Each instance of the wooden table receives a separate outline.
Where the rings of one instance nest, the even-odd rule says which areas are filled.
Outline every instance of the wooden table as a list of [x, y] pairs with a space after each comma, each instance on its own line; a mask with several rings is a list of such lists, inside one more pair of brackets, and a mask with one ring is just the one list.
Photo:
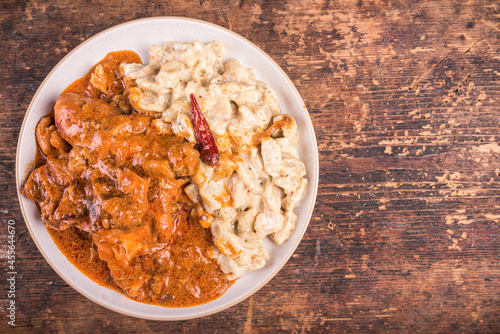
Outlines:
[[[0, 114], [1, 217], [0, 256], [1, 262], [0, 333], [10, 328], [7, 324], [7, 221], [16, 221], [16, 301], [18, 308], [16, 322], [18, 332], [108, 332], [264, 333], [419, 332], [500, 332], [500, 145], [498, 136], [500, 115], [500, 4], [496, 1], [422, 1], [386, 1], [372, 0], [342, 1], [180, 1], [171, 2], [129, 1], [26, 1], [4, 0], [0, 6], [2, 65], [0, 95], [2, 110]], [[320, 153], [320, 184], [316, 206], [310, 225], [294, 256], [272, 281], [247, 300], [216, 315], [190, 321], [163, 323], [127, 317], [94, 304], [67, 285], [48, 265], [36, 247], [25, 226], [18, 203], [14, 175], [17, 137], [25, 112], [41, 81], [63, 56], [86, 39], [107, 28], [131, 19], [170, 14], [201, 19], [229, 28], [254, 42], [277, 61], [292, 79], [306, 103], [315, 127]]]

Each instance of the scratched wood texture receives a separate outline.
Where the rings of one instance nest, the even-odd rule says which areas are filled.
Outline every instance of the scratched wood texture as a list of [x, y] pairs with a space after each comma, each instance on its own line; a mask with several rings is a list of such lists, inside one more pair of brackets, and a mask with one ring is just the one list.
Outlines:
[[[500, 99], [500, 4], [494, 0], [383, 1], [375, 0], [341, 1], [170, 1], [160, 2], [140, 0], [72, 1], [2, 1], [0, 5], [1, 40], [0, 133], [1, 198], [0, 273], [6, 272], [7, 220], [17, 221], [17, 331], [22, 332], [96, 332], [119, 333], [137, 332], [236, 333], [331, 333], [500, 332], [500, 147], [499, 143]], [[310, 226], [294, 256], [274, 279], [252, 297], [224, 312], [201, 319], [168, 323], [141, 320], [114, 313], [87, 300], [59, 278], [41, 256], [24, 225], [17, 199], [14, 175], [15, 149], [20, 126], [31, 98], [46, 75], [63, 56], [87, 38], [107, 28], [131, 19], [171, 14], [202, 19], [228, 28], [246, 37], [272, 56], [292, 79], [306, 103], [315, 127], [320, 153], [320, 183], [317, 203]], [[7, 331], [5, 278], [0, 278], [0, 332]]]

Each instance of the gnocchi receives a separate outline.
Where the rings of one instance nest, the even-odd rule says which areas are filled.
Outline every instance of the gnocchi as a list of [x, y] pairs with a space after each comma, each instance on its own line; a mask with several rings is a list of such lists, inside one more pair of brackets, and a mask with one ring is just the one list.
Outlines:
[[211, 166], [201, 161], [184, 192], [196, 205], [204, 227], [211, 228], [215, 247], [213, 256], [230, 279], [236, 279], [246, 272], [262, 268], [270, 257], [263, 245], [264, 238], [269, 237], [278, 245], [284, 243], [293, 232], [297, 219], [294, 209], [298, 206], [307, 185], [305, 164], [299, 160], [296, 147], [299, 137], [295, 120], [290, 116], [281, 113], [277, 96], [270, 86], [258, 80], [253, 70], [244, 66], [236, 59], [224, 60], [225, 48], [222, 42], [211, 42], [205, 45], [198, 40], [191, 43], [178, 43], [168, 42], [164, 46], [154, 45], [149, 49], [150, 59], [148, 65], [124, 64], [122, 70], [127, 79], [137, 81], [133, 93], [133, 107], [139, 110], [158, 114], [165, 127], [169, 127], [174, 134], [194, 143], [195, 139], [190, 111], [189, 96], [194, 93], [218, 146], [221, 157], [217, 166]]

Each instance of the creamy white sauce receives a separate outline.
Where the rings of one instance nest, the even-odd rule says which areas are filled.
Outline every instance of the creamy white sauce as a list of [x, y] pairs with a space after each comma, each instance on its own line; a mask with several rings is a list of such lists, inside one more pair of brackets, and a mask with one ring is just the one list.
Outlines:
[[292, 122], [271, 136], [264, 137], [259, 144], [252, 141], [254, 135], [263, 131], [282, 118], [277, 96], [270, 86], [256, 79], [254, 70], [244, 67], [236, 58], [224, 62], [225, 46], [220, 42], [212, 42], [205, 45], [196, 40], [192, 43], [167, 43], [163, 46], [153, 45], [149, 49], [150, 56], [149, 65], [131, 64], [121, 65], [127, 79], [136, 81], [137, 86], [131, 94], [135, 101], [134, 109], [158, 115], [160, 126], [195, 144], [194, 128], [191, 119], [189, 96], [194, 94], [209, 125], [220, 152], [220, 162], [215, 168], [201, 161], [185, 192], [198, 206], [198, 211], [204, 225], [211, 228], [216, 248], [213, 254], [223, 271], [233, 280], [248, 271], [262, 268], [270, 257], [263, 245], [264, 238], [270, 236], [278, 246], [288, 239], [294, 229], [297, 219], [294, 209], [298, 206], [307, 183], [305, 165], [299, 160], [296, 145], [299, 138], [295, 121], [290, 117]]

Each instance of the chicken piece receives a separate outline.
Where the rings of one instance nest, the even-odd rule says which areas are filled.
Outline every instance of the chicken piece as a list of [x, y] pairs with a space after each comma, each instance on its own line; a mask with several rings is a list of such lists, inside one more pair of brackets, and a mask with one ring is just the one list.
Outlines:
[[69, 186], [72, 182], [73, 178], [68, 168], [68, 159], [57, 159], [51, 156], [47, 156], [47, 174], [50, 179], [54, 182], [60, 186], [65, 188]]
[[96, 132], [100, 130], [101, 123], [104, 118], [115, 115], [121, 115], [120, 111], [116, 110], [103, 100], [79, 95], [74, 93], [65, 93], [60, 95], [55, 104], [54, 111], [56, 127], [60, 131], [61, 137], [73, 146], [77, 145], [87, 147], [92, 147], [94, 136]]
[[[36, 169], [31, 173], [21, 192], [30, 199], [38, 202], [40, 206], [42, 221], [53, 229], [63, 230], [72, 225], [85, 224], [85, 221], [79, 221], [79, 214], [69, 214], [69, 211], [76, 212], [82, 212], [85, 208], [81, 197], [71, 192], [73, 180], [72, 174], [68, 171], [68, 159], [57, 159], [49, 155], [47, 158], [47, 164]], [[61, 209], [58, 210], [61, 205]]]
[[49, 155], [58, 158], [59, 156], [66, 155], [70, 151], [71, 147], [64, 139], [62, 139], [55, 125], [54, 125], [50, 116], [45, 117], [41, 118], [36, 127], [35, 132], [36, 139], [40, 150], [45, 157]]
[[54, 211], [57, 207], [63, 194], [63, 189], [54, 182], [49, 179], [47, 175], [47, 166], [45, 165], [34, 170], [29, 177], [22, 189], [21, 192], [30, 199], [39, 203], [41, 212], [42, 221], [47, 224], [47, 223], [54, 227], [58, 227], [56, 223], [51, 221], [50, 217], [52, 216]]
[[198, 163], [200, 154], [190, 143], [181, 143], [172, 146], [168, 152], [168, 158], [172, 165], [173, 169], [177, 176], [189, 176], [195, 174], [195, 169]]
[[[131, 63], [142, 63], [140, 58], [134, 51], [122, 51], [118, 52], [111, 52], [95, 66], [90, 74], [90, 87], [98, 90], [104, 96], [100, 96], [109, 102], [116, 96], [123, 93], [125, 87], [129, 86], [132, 83], [122, 77], [122, 72], [120, 68], [120, 64]], [[97, 94], [93, 96], [98, 96]]]
[[89, 232], [92, 228], [86, 203], [87, 194], [90, 190], [88, 184], [84, 185], [81, 185], [77, 183], [73, 183], [65, 190], [61, 199], [53, 215], [54, 219], [60, 222], [60, 230], [70, 226], [75, 225], [81, 229]]
[[102, 161], [97, 164], [98, 169], [94, 170], [92, 177], [93, 190], [95, 194], [100, 200], [103, 210], [110, 214], [113, 218], [113, 227], [120, 228], [128, 228], [140, 225], [147, 212], [148, 206], [148, 196], [149, 180], [140, 177], [131, 170], [118, 168]]

